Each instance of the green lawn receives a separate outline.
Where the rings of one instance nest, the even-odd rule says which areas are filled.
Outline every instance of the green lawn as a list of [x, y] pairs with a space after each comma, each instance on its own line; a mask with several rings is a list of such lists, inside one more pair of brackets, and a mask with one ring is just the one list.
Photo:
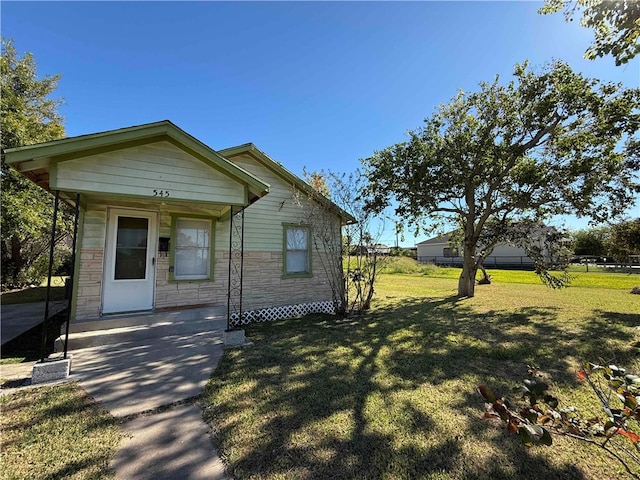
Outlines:
[[[4, 305], [25, 303], [44, 302], [46, 297], [46, 287], [47, 283], [45, 279], [40, 286], [27, 287], [20, 289], [7, 291], [0, 293], [0, 303]], [[65, 291], [64, 285], [66, 277], [54, 276], [56, 277], [52, 277], [52, 287], [50, 293], [50, 298], [52, 301], [63, 300], [64, 298]]]
[[2, 439], [0, 478], [4, 480], [33, 479], [100, 479], [113, 478], [113, 473], [109, 468], [109, 463], [115, 452], [121, 436], [117, 421], [96, 403], [75, 383], [21, 391], [1, 398], [0, 403], [2, 413], [0, 420]]
[[594, 479], [625, 477], [616, 463], [592, 447], [559, 437], [552, 448], [525, 449], [515, 436], [508, 434], [500, 425], [483, 419], [484, 403], [474, 387], [483, 382], [505, 395], [526, 375], [526, 364], [536, 364], [549, 374], [560, 402], [588, 408], [589, 391], [574, 381], [578, 360], [603, 358], [640, 372], [640, 296], [630, 294], [625, 280], [609, 282], [617, 288], [574, 287], [553, 291], [535, 281], [524, 284], [524, 273], [504, 272], [504, 278], [517, 283], [504, 283], [501, 272], [495, 271], [493, 285], [477, 287], [474, 299], [455, 299], [456, 281], [449, 269], [440, 269], [440, 277], [417, 274], [381, 275], [372, 312], [360, 318], [343, 321], [321, 315], [251, 326], [246, 330], [254, 346], [226, 352], [205, 391], [206, 417], [216, 432], [231, 472], [241, 479], [411, 479], [416, 478], [439, 479]]
[[[616, 273], [604, 271], [602, 268], [592, 267], [590, 271], [586, 272], [584, 267], [576, 267], [572, 266], [569, 270], [573, 278], [570, 284], [571, 287], [583, 287], [631, 290], [635, 286], [640, 286], [640, 274]], [[390, 257], [381, 259], [382, 272], [393, 274], [420, 274], [430, 278], [458, 279], [461, 268], [445, 267], [438, 267], [431, 264], [421, 264], [412, 259], [405, 257]], [[492, 277], [493, 283], [512, 283], [541, 285], [539, 278], [533, 271], [521, 270], [504, 270], [488, 267], [487, 271]], [[478, 279], [482, 274], [478, 272]]]

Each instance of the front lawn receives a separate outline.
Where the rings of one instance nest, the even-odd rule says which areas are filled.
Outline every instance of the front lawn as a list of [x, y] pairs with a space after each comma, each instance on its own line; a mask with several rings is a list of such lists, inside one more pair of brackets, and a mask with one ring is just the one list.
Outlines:
[[573, 287], [557, 291], [532, 283], [500, 283], [477, 287], [475, 299], [455, 299], [456, 279], [416, 275], [382, 275], [372, 311], [359, 319], [340, 320], [321, 315], [251, 326], [246, 330], [254, 346], [226, 352], [205, 392], [206, 415], [215, 430], [231, 472], [241, 479], [484, 479], [507, 478], [546, 479], [595, 479], [625, 477], [618, 464], [592, 447], [556, 437], [554, 447], [526, 449], [498, 424], [483, 419], [484, 403], [474, 387], [481, 382], [491, 386], [497, 393], [506, 394], [526, 375], [527, 363], [539, 366], [553, 378], [554, 393], [565, 403], [588, 408], [589, 391], [575, 382], [578, 360], [603, 358], [638, 372], [640, 363], [640, 297], [619, 289]]
[[[569, 287], [581, 287], [615, 289], [626, 289], [630, 291], [634, 286], [640, 286], [640, 272], [630, 273], [615, 272], [598, 267], [592, 268], [587, 272], [584, 267], [570, 266], [569, 272], [573, 278]], [[456, 267], [442, 267], [427, 263], [420, 263], [410, 258], [404, 257], [386, 257], [379, 259], [381, 272], [387, 274], [419, 274], [431, 278], [456, 279], [460, 276], [461, 269]], [[495, 283], [515, 283], [537, 285], [541, 285], [539, 278], [533, 270], [496, 269], [489, 265], [486, 269]], [[481, 278], [481, 272], [478, 271], [477, 279]], [[562, 272], [554, 272], [558, 275]]]
[[[0, 301], [3, 305], [27, 303], [44, 302], [46, 298], [46, 289], [47, 281], [43, 280], [39, 286], [31, 286], [19, 289], [0, 292]], [[52, 279], [50, 294], [50, 301], [57, 301], [65, 299], [65, 282], [68, 277], [57, 276], [53, 276]]]
[[25, 390], [2, 397], [0, 403], [2, 413], [0, 420], [2, 439], [0, 478], [4, 480], [33, 479], [94, 479], [113, 478], [113, 473], [109, 468], [109, 463], [115, 452], [121, 436], [117, 421], [94, 402], [76, 383]]

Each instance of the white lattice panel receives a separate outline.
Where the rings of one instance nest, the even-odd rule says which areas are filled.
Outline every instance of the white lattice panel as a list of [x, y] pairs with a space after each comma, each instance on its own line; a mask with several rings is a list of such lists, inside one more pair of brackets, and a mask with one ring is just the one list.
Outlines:
[[332, 301], [325, 301], [321, 302], [315, 302], [304, 304], [288, 305], [243, 312], [241, 321], [237, 312], [231, 314], [231, 324], [236, 326], [245, 325], [256, 322], [263, 322], [303, 316], [312, 313], [334, 313], [334, 307]]

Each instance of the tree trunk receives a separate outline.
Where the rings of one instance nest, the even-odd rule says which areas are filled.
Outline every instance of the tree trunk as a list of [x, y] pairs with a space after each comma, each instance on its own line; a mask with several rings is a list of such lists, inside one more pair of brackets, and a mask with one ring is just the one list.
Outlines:
[[377, 271], [377, 256], [374, 252], [372, 269], [369, 273], [369, 276], [367, 280], [367, 285], [368, 291], [363, 303], [362, 308], [363, 311], [369, 310], [374, 293], [374, 288]]
[[481, 270], [483, 276], [482, 277], [478, 282], [478, 284], [482, 285], [486, 285], [491, 284], [491, 276], [487, 274], [486, 270], [482, 263], [481, 262], [478, 268]]
[[11, 238], [11, 269], [12, 267], [11, 275], [14, 285], [18, 285], [18, 280], [19, 274], [23, 266], [23, 262], [21, 252], [21, 244], [19, 239], [16, 235]]
[[477, 269], [473, 255], [466, 247], [463, 256], [463, 268], [459, 278], [458, 289], [458, 297], [473, 297], [475, 289], [475, 280]]

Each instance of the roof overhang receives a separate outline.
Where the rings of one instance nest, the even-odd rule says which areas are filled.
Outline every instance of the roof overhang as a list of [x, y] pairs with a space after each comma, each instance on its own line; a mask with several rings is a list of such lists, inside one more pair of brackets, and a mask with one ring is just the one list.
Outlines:
[[315, 190], [310, 185], [288, 170], [278, 162], [274, 160], [251, 143], [241, 145], [219, 150], [220, 154], [228, 158], [241, 155], [248, 155], [253, 158], [265, 167], [283, 179], [294, 187], [300, 190], [330, 210], [335, 212], [341, 219], [343, 225], [347, 225], [357, 223], [356, 219], [329, 199]]
[[67, 138], [43, 143], [8, 149], [4, 153], [6, 163], [44, 189], [51, 191], [50, 178], [53, 166], [58, 162], [85, 157], [93, 155], [163, 141], [167, 141], [236, 181], [247, 187], [249, 205], [269, 192], [269, 185], [247, 171], [236, 165], [168, 120], [163, 121], [103, 132]]

